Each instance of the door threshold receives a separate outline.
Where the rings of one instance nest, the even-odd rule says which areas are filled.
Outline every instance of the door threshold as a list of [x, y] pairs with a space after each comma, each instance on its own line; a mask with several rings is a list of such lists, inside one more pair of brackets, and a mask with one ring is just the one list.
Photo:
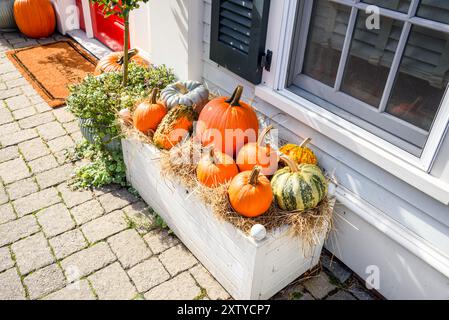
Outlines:
[[80, 29], [75, 30], [67, 31], [67, 35], [82, 46], [82, 47], [88, 51], [97, 58], [100, 59], [112, 52], [113, 51], [96, 39], [87, 37], [86, 32]]

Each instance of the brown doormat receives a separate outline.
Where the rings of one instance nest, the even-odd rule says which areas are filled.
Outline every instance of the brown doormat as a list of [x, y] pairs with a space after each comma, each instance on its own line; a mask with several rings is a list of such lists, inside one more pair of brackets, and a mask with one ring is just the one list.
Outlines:
[[15, 50], [7, 52], [8, 58], [12, 61], [22, 74], [33, 86], [50, 106], [57, 107], [65, 104], [65, 100], [69, 94], [68, 85], [78, 83], [84, 79], [87, 74], [94, 72], [97, 63], [97, 59], [88, 53], [77, 44], [72, 41], [66, 40], [25, 48]]

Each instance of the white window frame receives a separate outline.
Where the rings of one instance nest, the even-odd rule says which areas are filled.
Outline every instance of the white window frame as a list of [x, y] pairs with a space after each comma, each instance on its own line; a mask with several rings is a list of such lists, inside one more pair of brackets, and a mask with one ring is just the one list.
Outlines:
[[[289, 91], [286, 87], [292, 44], [296, 22], [296, 9], [299, 0], [285, 0], [281, 1], [271, 1], [270, 14], [266, 48], [273, 51], [271, 72], [264, 72], [262, 84], [255, 87], [255, 95], [261, 99], [271, 104], [347, 148], [356, 152], [361, 156], [433, 197], [449, 204], [449, 188], [448, 184], [429, 174], [443, 140], [448, 130], [449, 118], [449, 93], [445, 96], [426, 144], [420, 157], [414, 155], [338, 116], [318, 105]], [[449, 31], [449, 27], [436, 21], [433, 27], [438, 28], [445, 26], [442, 31]], [[391, 10], [380, 8], [381, 12], [386, 15], [391, 15]], [[359, 2], [359, 0], [335, 0], [339, 2], [348, 1], [352, 3]], [[361, 3], [357, 3], [362, 8], [368, 5]]]

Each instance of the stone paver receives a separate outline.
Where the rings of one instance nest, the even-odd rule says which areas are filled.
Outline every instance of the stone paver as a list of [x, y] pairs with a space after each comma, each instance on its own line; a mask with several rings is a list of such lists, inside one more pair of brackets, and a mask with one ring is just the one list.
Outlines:
[[6, 99], [5, 101], [7, 105], [10, 110], [16, 110], [24, 108], [30, 106], [31, 104], [30, 100], [24, 95], [19, 95], [21, 96], [17, 96], [10, 98]]
[[142, 201], [140, 201], [123, 208], [123, 212], [127, 215], [128, 219], [132, 222], [135, 228], [139, 233], [143, 235], [148, 233], [153, 227], [154, 223], [154, 216], [150, 214], [149, 209], [147, 204]]
[[129, 276], [130, 276], [137, 288], [140, 293], [145, 292], [169, 279], [170, 277], [169, 273], [165, 269], [161, 263], [157, 258], [153, 257], [137, 265], [128, 271]]
[[123, 208], [128, 205], [132, 203], [137, 201], [136, 197], [131, 194], [125, 189], [121, 189], [113, 192], [102, 195], [98, 198], [104, 209], [108, 212]]
[[11, 201], [21, 198], [36, 192], [40, 189], [33, 178], [29, 178], [23, 180], [17, 181], [7, 186], [6, 189], [9, 195]]
[[4, 187], [0, 181], [0, 205], [5, 203], [9, 201], [9, 199], [8, 195], [7, 195]]
[[69, 285], [66, 287], [45, 297], [44, 300], [95, 300], [96, 298], [89, 285], [87, 280], [81, 280]]
[[16, 132], [13, 134], [8, 134], [1, 136], [0, 137], [0, 144], [4, 147], [15, 145], [21, 142], [26, 141], [33, 138], [36, 138], [38, 135], [36, 131], [32, 129], [26, 129], [28, 130], [23, 130]]
[[61, 265], [66, 272], [71, 271], [69, 272], [78, 276], [71, 280], [75, 280], [92, 273], [108, 265], [116, 260], [115, 256], [109, 247], [104, 241], [93, 246], [72, 255], [68, 257], [61, 261]]
[[75, 120], [75, 118], [71, 112], [65, 107], [54, 110], [53, 112], [57, 120], [61, 123], [65, 123], [70, 122]]
[[0, 273], [14, 266], [14, 262], [12, 259], [9, 248], [7, 247], [2, 247], [4, 248], [0, 248]]
[[17, 213], [20, 217], [31, 213], [44, 208], [48, 207], [61, 201], [55, 188], [50, 188], [45, 190], [44, 190], [19, 199], [14, 201], [13, 204], [15, 208]]
[[317, 276], [312, 278], [304, 282], [304, 287], [317, 299], [322, 299], [324, 298], [330, 293], [337, 288], [334, 284], [331, 283], [329, 277], [323, 272], [322, 272]]
[[37, 174], [36, 177], [37, 182], [42, 189], [57, 185], [69, 179], [73, 173], [73, 167], [70, 163], [65, 165]]
[[101, 206], [99, 202], [94, 199], [92, 200], [84, 203], [71, 209], [71, 212], [78, 225], [81, 225], [92, 220], [101, 216], [104, 214], [104, 210]]
[[57, 259], [62, 259], [74, 253], [83, 249], [88, 245], [85, 239], [80, 230], [76, 229], [75, 230], [69, 231], [53, 238], [49, 240], [51, 246], [54, 252]]
[[9, 147], [0, 149], [0, 163], [3, 162], [17, 158], [20, 156], [18, 151], [18, 147], [16, 146], [13, 146]]
[[17, 120], [19, 120], [33, 115], [36, 114], [36, 110], [34, 107], [30, 106], [22, 109], [17, 110], [12, 112], [13, 117]]
[[60, 123], [56, 121], [54, 121], [42, 125], [37, 127], [37, 130], [39, 134], [44, 140], [49, 141], [58, 137], [59, 137], [63, 136], [67, 134]]
[[128, 269], [134, 266], [140, 262], [150, 257], [152, 254], [150, 250], [139, 234], [134, 230], [126, 230], [116, 235], [111, 237], [107, 240], [112, 250], [118, 258], [123, 268]]
[[19, 241], [15, 243], [10, 247], [15, 256], [16, 261], [19, 269], [22, 275], [25, 275], [32, 271], [36, 270], [40, 268], [48, 265], [54, 262], [54, 258], [49, 247], [46, 239], [42, 233], [37, 234], [29, 237]]
[[78, 121], [71, 121], [73, 122], [64, 123], [63, 126], [67, 133], [71, 134], [79, 131], [80, 130], [79, 126]]
[[4, 108], [1, 108], [0, 111], [0, 125], [4, 124], [9, 123], [14, 120], [14, 119], [11, 113], [8, 109]]
[[[19, 89], [21, 88], [12, 88], [14, 89], [9, 89], [0, 91], [0, 99], [3, 100], [11, 97], [16, 96], [22, 93], [23, 92]], [[0, 121], [1, 124], [1, 120]]]
[[0, 205], [0, 224], [2, 224], [13, 220], [17, 218], [11, 205], [12, 204], [7, 203], [6, 204]]
[[325, 299], [328, 300], [358, 300], [355, 298], [349, 293], [345, 291], [340, 291], [332, 295]]
[[84, 234], [90, 243], [94, 243], [98, 241], [102, 240], [123, 230], [127, 228], [127, 225], [123, 211], [116, 211], [96, 219], [82, 226], [82, 230]]
[[62, 184], [57, 187], [57, 188], [61, 195], [65, 204], [70, 208], [86, 202], [92, 199], [93, 197], [92, 192], [88, 190], [73, 190], [68, 186], [66, 184]]
[[66, 135], [55, 139], [48, 142], [48, 145], [51, 151], [54, 153], [68, 149], [74, 147], [74, 143], [70, 136]]
[[19, 126], [23, 129], [27, 129], [34, 128], [40, 125], [50, 122], [54, 120], [54, 115], [50, 112], [44, 112], [46, 113], [42, 113], [23, 119], [19, 120]]
[[74, 228], [75, 224], [68, 210], [65, 205], [60, 203], [50, 207], [41, 211], [36, 214], [38, 221], [42, 228], [45, 235], [49, 238], [56, 236]]
[[168, 271], [173, 276], [177, 274], [194, 266], [198, 262], [194, 256], [181, 244], [180, 244], [162, 253], [159, 257], [160, 260]]
[[19, 158], [13, 160], [1, 163], [0, 166], [0, 177], [6, 185], [7, 184], [29, 177], [31, 175], [27, 166], [23, 159]]
[[350, 270], [343, 265], [337, 260], [326, 254], [322, 254], [321, 260], [323, 267], [329, 271], [340, 283], [344, 283], [351, 277], [352, 273]]
[[0, 225], [0, 247], [9, 244], [35, 233], [39, 231], [39, 227], [36, 220], [34, 216], [27, 216], [22, 218]]
[[119, 263], [115, 263], [103, 269], [88, 277], [88, 279], [91, 283], [96, 293], [101, 300], [129, 300], [134, 298], [137, 294], [137, 292], [135, 288], [132, 284], [126, 273], [122, 268]]
[[150, 300], [193, 300], [201, 294], [201, 290], [196, 284], [193, 278], [188, 272], [183, 272], [185, 273], [180, 274], [174, 278], [152, 289], [144, 295], [145, 299]]
[[36, 139], [26, 141], [19, 144], [19, 149], [26, 161], [30, 161], [41, 157], [47, 155], [50, 151], [40, 138], [36, 138]]
[[21, 283], [20, 278], [15, 268], [13, 268], [0, 274], [0, 300], [25, 300], [25, 291]]
[[14, 133], [20, 130], [19, 126], [18, 126], [17, 122], [14, 122], [10, 123], [3, 125], [0, 126], [0, 136], [4, 136], [5, 135]]
[[171, 248], [178, 244], [179, 244], [179, 240], [174, 236], [169, 234], [166, 230], [154, 230], [143, 237], [154, 254], [159, 254], [166, 250]]
[[36, 174], [42, 172], [58, 167], [58, 164], [54, 156], [50, 154], [50, 155], [45, 156], [35, 160], [28, 162], [28, 164], [32, 172], [32, 173]]
[[206, 290], [208, 297], [213, 300], [225, 300], [231, 297], [229, 295], [223, 288], [210, 274], [202, 265], [197, 265], [189, 271], [199, 285]]
[[61, 269], [57, 264], [53, 264], [37, 271], [24, 278], [24, 283], [27, 287], [29, 293], [30, 299], [37, 299], [62, 288], [66, 285], [66, 281]]

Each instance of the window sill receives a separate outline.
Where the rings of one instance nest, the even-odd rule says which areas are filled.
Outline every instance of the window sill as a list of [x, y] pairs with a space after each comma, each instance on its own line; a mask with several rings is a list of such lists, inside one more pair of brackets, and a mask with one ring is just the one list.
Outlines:
[[[274, 106], [282, 111], [348, 149], [352, 150], [365, 159], [382, 168], [386, 171], [431, 197], [449, 206], [449, 185], [428, 173], [425, 168], [416, 157], [414, 157], [382, 140], [375, 136], [303, 98], [297, 96], [285, 90], [277, 91], [267, 86], [260, 85], [255, 87], [255, 95], [262, 100]], [[329, 146], [326, 146], [326, 152], [332, 154], [332, 150], [329, 150]], [[290, 130], [295, 131], [287, 124], [284, 125]], [[321, 146], [317, 144], [318, 149]]]

